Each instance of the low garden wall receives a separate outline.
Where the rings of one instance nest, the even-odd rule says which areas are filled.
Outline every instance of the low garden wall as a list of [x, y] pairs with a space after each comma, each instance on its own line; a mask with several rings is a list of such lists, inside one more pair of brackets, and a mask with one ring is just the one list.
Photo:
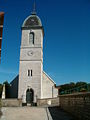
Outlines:
[[1, 100], [3, 108], [4, 107], [17, 107], [22, 106], [22, 100], [16, 99], [4, 99], [2, 100]]
[[84, 120], [90, 120], [90, 92], [86, 92], [88, 93], [82, 93], [72, 94], [64, 95], [60, 95], [59, 98], [60, 107], [64, 109], [66, 111], [70, 113], [76, 117], [77, 119]]
[[52, 98], [40, 99], [37, 100], [37, 106], [59, 106], [59, 97], [55, 97], [57, 98]]

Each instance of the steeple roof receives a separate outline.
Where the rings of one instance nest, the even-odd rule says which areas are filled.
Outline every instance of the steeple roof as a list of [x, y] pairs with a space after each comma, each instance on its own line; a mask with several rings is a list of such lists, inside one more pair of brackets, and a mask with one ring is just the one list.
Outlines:
[[34, 2], [33, 10], [30, 16], [27, 17], [23, 23], [22, 28], [29, 28], [32, 27], [30, 28], [42, 27], [42, 24], [40, 18], [37, 16], [36, 11], [36, 6]]
[[22, 26], [23, 27], [42, 27], [42, 24], [40, 19], [37, 15], [33, 13], [33, 14], [26, 18]]

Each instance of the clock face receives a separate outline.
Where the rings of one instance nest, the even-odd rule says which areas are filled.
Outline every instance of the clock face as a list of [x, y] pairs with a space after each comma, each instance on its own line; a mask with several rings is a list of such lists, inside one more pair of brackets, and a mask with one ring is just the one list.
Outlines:
[[29, 51], [27, 52], [28, 56], [32, 56], [33, 55], [33, 51]]

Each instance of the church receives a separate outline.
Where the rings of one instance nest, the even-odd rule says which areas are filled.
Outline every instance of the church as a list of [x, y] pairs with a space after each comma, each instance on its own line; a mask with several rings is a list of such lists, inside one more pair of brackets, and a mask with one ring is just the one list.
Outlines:
[[11, 85], [10, 94], [11, 92], [11, 98], [15, 98], [22, 99], [22, 103], [37, 103], [37, 99], [53, 98], [58, 96], [58, 90], [54, 81], [50, 78], [48, 74], [44, 72], [43, 67], [43, 45], [44, 29], [42, 25], [42, 23], [40, 19], [37, 15], [35, 9], [34, 9], [30, 16], [27, 17], [24, 21], [21, 28], [22, 32], [21, 40], [20, 53], [19, 70], [19, 75], [10, 83]]

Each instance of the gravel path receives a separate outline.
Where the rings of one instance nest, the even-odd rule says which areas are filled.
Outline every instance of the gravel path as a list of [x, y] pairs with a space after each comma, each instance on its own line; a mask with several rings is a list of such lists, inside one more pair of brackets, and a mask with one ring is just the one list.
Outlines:
[[0, 119], [1, 120], [47, 120], [47, 116], [45, 108], [31, 107], [3, 107], [2, 109], [3, 115]]

